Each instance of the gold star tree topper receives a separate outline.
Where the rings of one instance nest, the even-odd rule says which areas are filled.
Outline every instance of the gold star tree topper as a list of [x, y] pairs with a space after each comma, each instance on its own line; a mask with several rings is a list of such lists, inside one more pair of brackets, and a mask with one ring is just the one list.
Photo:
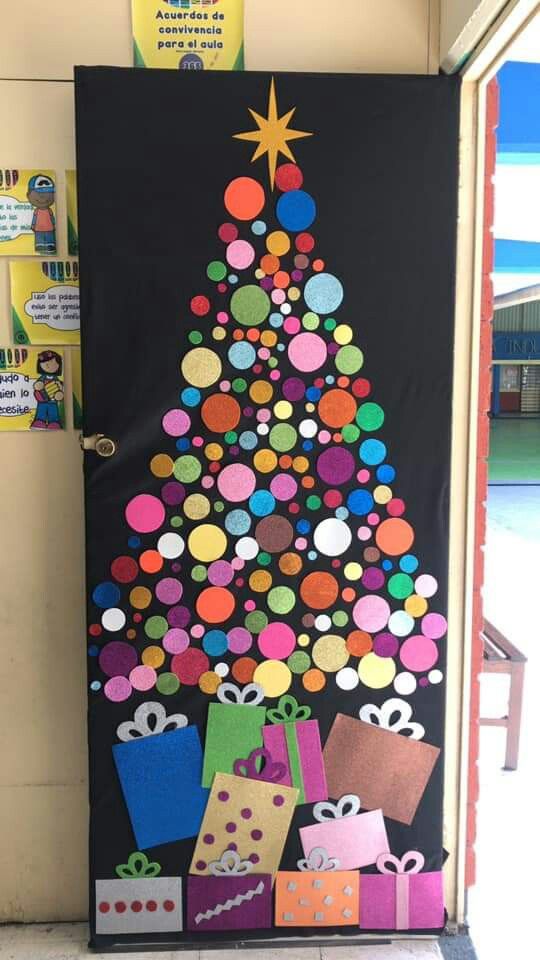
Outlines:
[[270, 86], [267, 117], [262, 116], [249, 107], [249, 111], [257, 125], [258, 129], [246, 132], [235, 134], [235, 138], [256, 143], [257, 145], [252, 157], [252, 162], [267, 154], [270, 184], [273, 190], [278, 157], [280, 153], [289, 160], [294, 162], [295, 158], [288, 144], [289, 141], [311, 136], [312, 133], [291, 129], [288, 125], [295, 112], [295, 106], [280, 118], [278, 114], [274, 78], [272, 78]]

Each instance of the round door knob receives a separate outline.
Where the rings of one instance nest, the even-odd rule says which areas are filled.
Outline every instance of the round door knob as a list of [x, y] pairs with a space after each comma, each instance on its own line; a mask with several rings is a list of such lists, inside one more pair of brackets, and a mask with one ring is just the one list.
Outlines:
[[96, 453], [103, 458], [108, 458], [114, 455], [116, 451], [116, 443], [108, 437], [102, 436], [97, 439], [95, 447]]

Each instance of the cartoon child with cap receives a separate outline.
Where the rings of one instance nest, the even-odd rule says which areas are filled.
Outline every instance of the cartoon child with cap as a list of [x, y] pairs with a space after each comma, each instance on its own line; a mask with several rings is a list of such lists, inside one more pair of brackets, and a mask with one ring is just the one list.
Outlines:
[[52, 209], [55, 199], [55, 184], [51, 177], [43, 174], [38, 174], [31, 177], [28, 184], [27, 199], [35, 209], [31, 225], [35, 238], [35, 252], [42, 254], [54, 254], [56, 250], [55, 220]]
[[38, 379], [34, 382], [34, 395], [37, 401], [37, 407], [35, 416], [30, 429], [41, 429], [58, 430], [62, 428], [58, 403], [64, 399], [63, 384], [61, 379], [62, 369], [62, 358], [57, 352], [50, 350], [45, 350], [38, 353], [37, 364]]

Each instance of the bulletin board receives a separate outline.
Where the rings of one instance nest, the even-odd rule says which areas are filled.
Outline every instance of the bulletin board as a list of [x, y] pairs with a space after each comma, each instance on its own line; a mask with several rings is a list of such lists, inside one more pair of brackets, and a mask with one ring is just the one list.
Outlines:
[[[92, 943], [102, 949], [118, 945], [241, 941], [441, 931], [444, 925], [442, 836], [444, 693], [459, 81], [451, 78], [152, 71], [79, 67], [76, 79], [81, 319], [85, 434], [103, 433], [117, 448], [110, 460], [85, 453], [87, 540]], [[193, 104], [178, 120], [178, 102]]]

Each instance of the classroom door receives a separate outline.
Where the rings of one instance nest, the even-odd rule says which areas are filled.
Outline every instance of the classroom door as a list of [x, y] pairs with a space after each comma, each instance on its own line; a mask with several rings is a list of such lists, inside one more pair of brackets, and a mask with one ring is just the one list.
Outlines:
[[86, 504], [91, 838], [91, 939], [94, 946], [265, 941], [274, 938], [357, 937], [379, 931], [435, 932], [443, 927], [442, 767], [459, 83], [455, 78], [244, 73], [78, 68], [76, 83], [84, 407]]

